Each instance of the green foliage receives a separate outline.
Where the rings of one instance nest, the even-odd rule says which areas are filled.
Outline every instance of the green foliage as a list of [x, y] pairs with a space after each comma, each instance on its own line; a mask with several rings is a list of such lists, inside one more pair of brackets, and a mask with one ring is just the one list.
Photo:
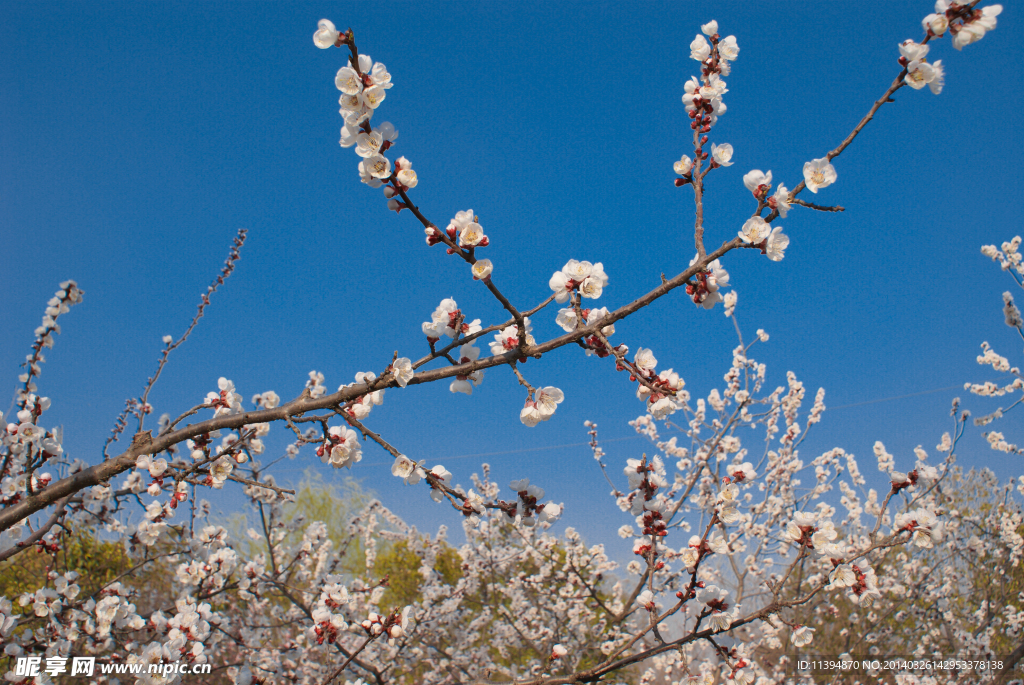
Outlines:
[[25, 550], [0, 565], [0, 596], [4, 596], [11, 600], [16, 611], [31, 614], [31, 607], [21, 608], [17, 601], [21, 594], [34, 591], [48, 584], [46, 574], [52, 570], [61, 573], [73, 570], [79, 572], [80, 576], [77, 582], [81, 589], [79, 596], [88, 597], [129, 569], [132, 564], [121, 543], [105, 541], [98, 538], [92, 530], [84, 529], [62, 535], [59, 552], [55, 555], [39, 552], [38, 548]]
[[[387, 545], [377, 556], [374, 567], [375, 572], [381, 576], [388, 575], [389, 583], [380, 605], [383, 609], [400, 608], [423, 600], [419, 590], [424, 579], [420, 572], [421, 559], [409, 546], [406, 541], [402, 540]], [[462, 576], [461, 559], [457, 550], [446, 543], [442, 543], [442, 551], [437, 555], [434, 570], [439, 573], [445, 584], [454, 586]]]

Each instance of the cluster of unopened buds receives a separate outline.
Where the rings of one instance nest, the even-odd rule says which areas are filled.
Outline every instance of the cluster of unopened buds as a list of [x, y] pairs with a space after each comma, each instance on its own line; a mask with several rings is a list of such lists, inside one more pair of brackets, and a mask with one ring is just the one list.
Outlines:
[[38, 361], [43, 361], [39, 350], [43, 347], [52, 348], [54, 343], [52, 334], [60, 334], [60, 327], [55, 320], [62, 314], [68, 312], [70, 307], [81, 302], [85, 291], [79, 289], [76, 282], [71, 280], [60, 283], [60, 288], [48, 302], [41, 324], [34, 332], [37, 338], [34, 348], [34, 354], [28, 356], [29, 373], [19, 375], [19, 381], [30, 386], [29, 391], [36, 389], [30, 377], [39, 375]]
[[316, 624], [313, 629], [316, 636], [316, 641], [318, 645], [322, 645], [326, 641], [330, 644], [334, 644], [338, 635], [338, 628], [328, 619]]
[[628, 346], [622, 344], [612, 347], [607, 346], [596, 334], [586, 338], [585, 342], [588, 346], [586, 353], [593, 354], [601, 358], [606, 357], [617, 352], [623, 354], [628, 353]]
[[37, 552], [40, 553], [55, 554], [60, 551], [59, 537], [51, 536], [48, 535], [36, 542]]
[[180, 502], [185, 502], [188, 498], [188, 483], [181, 481], [176, 484], [175, 491], [171, 496], [170, 505], [171, 508], [176, 508]]
[[373, 637], [385, 635], [392, 641], [407, 633], [409, 622], [409, 617], [412, 607], [407, 606], [400, 613], [395, 611], [385, 616], [370, 612], [367, 619], [360, 624], [368, 634]]
[[668, 533], [666, 524], [660, 511], [645, 511], [643, 515], [643, 523], [644, 527], [641, 531], [643, 535], [650, 535], [658, 537], [665, 537]]

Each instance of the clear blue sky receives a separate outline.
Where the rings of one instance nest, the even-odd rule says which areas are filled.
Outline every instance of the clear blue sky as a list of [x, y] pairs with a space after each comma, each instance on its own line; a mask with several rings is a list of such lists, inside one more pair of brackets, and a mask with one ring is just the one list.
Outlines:
[[[373, 122], [391, 121], [401, 133], [393, 153], [411, 159], [421, 181], [412, 194], [429, 218], [443, 226], [459, 210], [474, 208], [491, 240], [496, 283], [524, 309], [547, 296], [549, 275], [571, 258], [602, 261], [611, 280], [599, 304], [616, 308], [684, 268], [692, 256], [692, 192], [673, 187], [672, 163], [689, 147], [682, 84], [698, 70], [687, 48], [702, 23], [714, 18], [741, 45], [713, 142], [733, 144], [735, 165], [709, 176], [706, 212], [710, 246], [731, 238], [754, 207], [740, 177], [758, 167], [793, 188], [805, 163], [840, 142], [897, 74], [897, 42], [919, 38], [931, 1], [887, 3], [867, 14], [857, 3], [278, 3], [6, 3], [0, 33], [0, 213], [3, 335], [0, 362], [12, 391], [45, 303], [61, 280], [73, 277], [86, 292], [86, 301], [62, 321], [64, 331], [44, 368], [39, 391], [55, 400], [49, 423], [63, 423], [69, 454], [94, 462], [125, 398], [138, 395], [157, 361], [161, 335], [182, 333], [240, 226], [251, 231], [237, 270], [151, 396], [158, 414], [190, 408], [227, 375], [245, 397], [272, 388], [286, 399], [298, 394], [310, 368], [324, 372], [331, 392], [359, 371], [383, 369], [393, 352], [416, 359], [427, 349], [419, 327], [442, 298], [454, 297], [471, 319], [504, 320], [501, 310], [461, 263], [426, 245], [415, 218], [386, 212], [382, 194], [358, 183], [355, 154], [336, 145], [341, 122], [333, 78], [346, 53], [316, 50], [310, 38], [321, 16], [354, 30], [361, 51], [386, 64], [395, 83]], [[744, 250], [725, 260], [739, 298], [738, 316], [748, 335], [764, 327], [772, 339], [753, 354], [769, 365], [769, 385], [783, 384], [788, 368], [836, 408], [994, 377], [973, 363], [983, 339], [1020, 361], [1020, 340], [1002, 323], [1000, 294], [1011, 283], [978, 249], [1020, 233], [1022, 56], [1019, 8], [1007, 3], [996, 30], [961, 53], [939, 40], [929, 56], [946, 64], [945, 92], [902, 90], [835, 163], [839, 181], [812, 199], [847, 207], [840, 216], [795, 209], [781, 224], [793, 240], [781, 264]], [[583, 420], [595, 419], [608, 439], [630, 436], [626, 421], [643, 412], [627, 379], [608, 363], [566, 348], [523, 367], [532, 383], [564, 388], [567, 398], [551, 421], [527, 430], [517, 419], [524, 395], [507, 368], [491, 370], [472, 397], [449, 394], [446, 383], [389, 392], [368, 422], [413, 458], [447, 465], [465, 486], [483, 458], [452, 457], [584, 442]], [[735, 332], [720, 311], [699, 311], [678, 291], [618, 327], [617, 341], [653, 348], [661, 366], [680, 370], [691, 392], [704, 396], [729, 365]], [[962, 389], [836, 410], [804, 447], [806, 461], [835, 444], [853, 452], [874, 473], [871, 445], [879, 439], [907, 466], [918, 443], [931, 452], [948, 423], [948, 402]], [[596, 539], [624, 524], [585, 446], [486, 457], [500, 481], [527, 475], [569, 506], [565, 521]], [[386, 455], [369, 446], [353, 474], [423, 530], [459, 519], [390, 476]], [[1004, 476], [1021, 472], [970, 431], [962, 452], [965, 465], [989, 464]], [[612, 472], [643, 448], [637, 440], [607, 444]], [[552, 309], [535, 318], [538, 339], [559, 334]], [[999, 426], [1012, 441], [1024, 442], [1019, 416]], [[296, 476], [316, 459], [308, 455], [277, 473]]]

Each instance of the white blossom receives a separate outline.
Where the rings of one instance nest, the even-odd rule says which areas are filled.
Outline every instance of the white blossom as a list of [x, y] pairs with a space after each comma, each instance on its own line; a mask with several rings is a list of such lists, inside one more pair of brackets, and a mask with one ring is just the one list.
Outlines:
[[834, 183], [837, 177], [835, 169], [829, 162], [828, 158], [820, 158], [805, 163], [803, 169], [803, 174], [806, 186], [812, 193], [817, 193], [819, 189], [826, 187]]
[[765, 173], [758, 169], [754, 169], [743, 176], [743, 182], [746, 188], [753, 193], [756, 193], [761, 186], [765, 186], [765, 190], [770, 189], [772, 182], [772, 171]]
[[780, 261], [783, 259], [785, 250], [788, 246], [790, 241], [789, 237], [782, 233], [782, 226], [775, 226], [772, 230], [767, 239], [765, 248], [767, 257], [773, 261]]
[[712, 157], [714, 162], [723, 167], [732, 165], [731, 159], [733, 155], [733, 148], [731, 144], [727, 144], [717, 145], [713, 143], [711, 147]]
[[697, 35], [690, 45], [691, 54], [691, 58], [700, 62], [702, 62], [710, 56], [711, 48], [706, 39], [701, 35]]
[[337, 40], [339, 33], [332, 22], [326, 19], [321, 19], [318, 24], [318, 30], [314, 33], [313, 40], [315, 45], [319, 48], [324, 49], [332, 47]]
[[760, 216], [753, 216], [746, 221], [737, 235], [746, 243], [755, 245], [766, 239], [771, 231], [771, 226]]

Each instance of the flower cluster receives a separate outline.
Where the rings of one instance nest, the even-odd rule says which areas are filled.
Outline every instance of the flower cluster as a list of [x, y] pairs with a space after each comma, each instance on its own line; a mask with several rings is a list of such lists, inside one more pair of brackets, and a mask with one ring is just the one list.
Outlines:
[[656, 373], [657, 360], [650, 349], [640, 348], [635, 353], [631, 380], [640, 380], [637, 389], [637, 398], [646, 402], [648, 412], [658, 421], [676, 412], [688, 398], [688, 393], [682, 390], [686, 382], [671, 369]]
[[[605, 307], [600, 308], [578, 310], [582, 318], [581, 322], [575, 308], [561, 308], [556, 316], [556, 324], [567, 332], [573, 332], [584, 323], [588, 326], [609, 317], [610, 311]], [[628, 352], [628, 347], [623, 344], [613, 347], [606, 343], [607, 338], [615, 333], [615, 324], [609, 324], [600, 328], [600, 334], [595, 333], [585, 338], [585, 355], [590, 356], [595, 355], [602, 359], [614, 353], [624, 355]]]
[[437, 465], [427, 474], [430, 476], [429, 483], [431, 487], [430, 497], [436, 502], [441, 502], [444, 498], [444, 491], [438, 486], [446, 486], [450, 484], [452, 474], [441, 465]]
[[[403, 156], [398, 158], [395, 162], [394, 177], [391, 181], [392, 185], [384, 186], [384, 194], [388, 201], [388, 209], [398, 213], [409, 206], [395, 197], [399, 194], [415, 187], [418, 183], [418, 177], [409, 160]], [[384, 127], [390, 125], [385, 123]]]
[[740, 494], [739, 487], [734, 483], [730, 482], [723, 486], [718, 495], [716, 503], [716, 512], [720, 520], [727, 525], [734, 524], [743, 517], [738, 508], [739, 494]]
[[898, 46], [901, 54], [900, 63], [908, 70], [903, 82], [911, 87], [920, 90], [927, 84], [934, 95], [940, 94], [944, 85], [944, 69], [940, 59], [929, 65], [925, 58], [929, 51], [930, 46], [926, 44], [918, 44], [911, 40], [907, 40]]
[[559, 271], [554, 273], [549, 280], [549, 287], [554, 291], [556, 302], [561, 303], [568, 301], [573, 293], [577, 293], [582, 298], [595, 299], [599, 298], [608, 282], [608, 278], [600, 262], [593, 264], [587, 261], [580, 261], [572, 259]]
[[772, 197], [767, 197], [767, 192], [772, 188], [772, 171], [765, 173], [758, 169], [754, 169], [743, 176], [743, 182], [746, 188], [759, 200], [764, 200], [771, 209], [779, 212], [780, 217], [786, 218], [790, 205], [789, 190], [781, 183]]
[[498, 503], [505, 516], [507, 521], [528, 527], [532, 527], [557, 520], [561, 513], [561, 506], [552, 502], [538, 503], [545, 493], [543, 489], [538, 486], [530, 484], [529, 479], [525, 479], [510, 481], [509, 487], [518, 494], [518, 498], [514, 505], [501, 499]]
[[1015, 236], [1012, 240], [1001, 243], [1001, 250], [994, 245], [986, 245], [981, 248], [982, 254], [988, 257], [1000, 265], [1001, 269], [1005, 271], [1013, 271], [1020, 276], [1024, 276], [1024, 255], [1021, 254], [1020, 247], [1022, 240], [1021, 236]]
[[847, 598], [855, 604], [869, 606], [876, 600], [882, 597], [876, 573], [870, 566], [863, 568], [855, 563], [845, 564], [836, 559], [831, 559], [834, 567], [829, 576], [829, 589], [836, 588], [848, 588]]
[[349, 467], [362, 459], [362, 452], [356, 432], [349, 428], [335, 426], [329, 428], [327, 438], [316, 450], [316, 454], [323, 463], [328, 463], [336, 468]]
[[896, 515], [893, 527], [894, 532], [905, 530], [912, 533], [912, 541], [916, 546], [924, 548], [932, 548], [935, 543], [940, 543], [943, 537], [944, 529], [943, 523], [937, 520], [935, 514], [922, 507], [914, 510], [902, 512]]
[[431, 315], [431, 320], [422, 324], [422, 331], [431, 343], [437, 342], [443, 335], [455, 339], [461, 336], [473, 335], [481, 330], [480, 318], [467, 323], [465, 318], [454, 299], [448, 298], [443, 300]]
[[733, 621], [739, 618], [738, 607], [734, 607], [730, 610], [725, 600], [730, 591], [709, 585], [698, 590], [696, 598], [699, 603], [707, 607], [707, 619], [710, 625], [715, 632], [727, 630]]
[[[348, 415], [357, 420], [363, 420], [369, 415], [374, 406], [378, 406], [383, 403], [384, 389], [379, 389], [360, 396], [350, 401], [345, 407], [345, 411]], [[355, 376], [355, 382], [341, 385], [339, 391], [350, 387], [372, 383], [378, 378], [374, 372], [357, 372]], [[411, 364], [410, 360], [404, 360], [409, 363], [407, 376], [411, 374]]]
[[[456, 212], [455, 217], [451, 220], [445, 232], [449, 240], [456, 244], [460, 248], [467, 248], [472, 249], [489, 245], [489, 238], [484, 234], [483, 229], [479, 223], [479, 217], [475, 215], [472, 209]], [[473, 273], [475, 280], [481, 280], [489, 276], [494, 267], [489, 260], [480, 260], [474, 264]], [[439, 229], [431, 225], [425, 228], [427, 245], [434, 245], [443, 241], [444, 236]], [[453, 254], [457, 249], [449, 246], [448, 253]]]
[[[703, 35], [697, 35], [690, 45], [691, 57], [701, 63], [701, 77], [692, 77], [684, 85], [683, 103], [692, 122], [690, 126], [700, 138], [695, 149], [696, 161], [705, 160], [711, 155], [711, 168], [732, 165], [733, 147], [729, 144], [712, 144], [710, 152], [705, 152], [702, 147], [708, 140], [706, 134], [727, 109], [721, 97], [728, 91], [722, 77], [730, 74], [730, 63], [738, 57], [739, 50], [735, 36], [719, 37], [717, 21], [712, 21], [702, 26]], [[685, 155], [673, 164], [673, 170], [683, 178], [675, 180], [676, 187], [693, 181], [692, 172], [694, 161]]]
[[[494, 335], [494, 342], [488, 343], [492, 356], [497, 356], [516, 349], [519, 347], [521, 334], [517, 324], [513, 324], [504, 328]], [[532, 334], [532, 326], [529, 317], [524, 317], [524, 328], [522, 334], [524, 340], [527, 345], [531, 345], [535, 344], [535, 340]]]
[[[686, 292], [692, 299], [694, 304], [701, 305], [705, 309], [711, 309], [716, 303], [724, 301], [720, 289], [729, 285], [729, 274], [722, 266], [720, 260], [716, 259], [709, 263], [706, 269], [695, 274], [694, 282], [686, 284]], [[700, 259], [698, 254], [690, 262], [691, 267]]]
[[779, 261], [783, 259], [785, 250], [789, 243], [789, 237], [782, 233], [782, 226], [773, 227], [760, 216], [753, 216], [746, 221], [738, 233], [739, 238], [745, 243], [753, 247], [757, 247], [773, 261]]
[[1002, 11], [1002, 5], [992, 5], [977, 10], [965, 3], [951, 2], [947, 0], [936, 0], [934, 11], [922, 20], [922, 26], [929, 36], [942, 36], [948, 29], [953, 36], [953, 46], [960, 51], [964, 46], [981, 40], [987, 32], [995, 29], [997, 22], [996, 18]]
[[[354, 62], [352, 58], [336, 73], [335, 84], [341, 94], [339, 101], [341, 115], [345, 123], [341, 130], [340, 145], [346, 148], [355, 146], [356, 154], [363, 159], [358, 166], [360, 181], [376, 189], [393, 180], [393, 186], [385, 189], [389, 209], [399, 211], [406, 206], [393, 198], [396, 193], [417, 186], [417, 177], [410, 162], [402, 156], [394, 166], [384, 154], [397, 139], [398, 133], [392, 124], [385, 122], [378, 128], [373, 128], [369, 123], [374, 113], [385, 99], [387, 90], [393, 87], [390, 74], [383, 63], [375, 62], [367, 55], [360, 54]], [[322, 19], [313, 37], [315, 46], [324, 49], [345, 44], [351, 40], [350, 34], [341, 34], [329, 20]]]
[[[627, 459], [626, 466], [624, 470], [631, 492], [627, 499], [619, 502], [620, 508], [628, 508], [633, 515], [639, 516], [644, 510], [653, 511], [660, 511], [662, 507], [661, 503], [655, 499], [658, 489], [667, 486], [666, 473], [664, 465], [660, 457], [656, 456], [650, 459]], [[633, 553], [638, 553], [635, 548]]]
[[242, 412], [242, 396], [236, 392], [233, 382], [221, 376], [218, 381], [219, 392], [212, 392], [208, 393], [203, 403], [215, 409], [215, 416], [219, 416], [235, 414]]

